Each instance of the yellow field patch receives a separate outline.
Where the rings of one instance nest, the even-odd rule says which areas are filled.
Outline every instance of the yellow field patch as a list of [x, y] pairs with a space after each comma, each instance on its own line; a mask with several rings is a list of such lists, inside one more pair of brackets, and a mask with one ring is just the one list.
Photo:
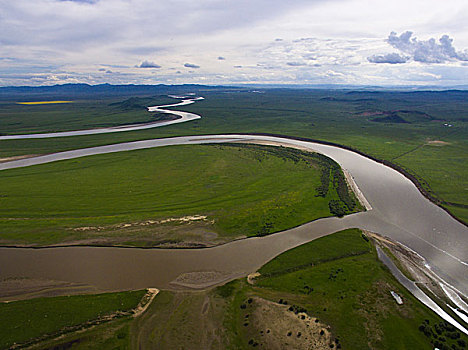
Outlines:
[[33, 105], [50, 104], [54, 104], [67, 103], [71, 103], [75, 101], [36, 101], [34, 102], [17, 102], [17, 104], [26, 105]]

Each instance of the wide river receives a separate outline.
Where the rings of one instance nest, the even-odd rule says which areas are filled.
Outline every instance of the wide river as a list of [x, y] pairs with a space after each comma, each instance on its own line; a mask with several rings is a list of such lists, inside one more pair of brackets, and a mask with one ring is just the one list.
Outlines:
[[230, 142], [280, 143], [287, 146], [303, 148], [321, 153], [335, 160], [352, 175], [357, 185], [372, 207], [369, 211], [349, 215], [343, 218], [325, 218], [298, 227], [265, 237], [240, 240], [212, 248], [179, 250], [173, 249], [151, 249], [84, 247], [47, 248], [43, 249], [0, 248], [0, 280], [12, 277], [26, 277], [85, 283], [95, 286], [103, 290], [120, 290], [150, 287], [170, 288], [175, 285], [170, 283], [182, 276], [191, 276], [195, 273], [204, 272], [206, 285], [215, 284], [225, 280], [247, 275], [282, 252], [322, 236], [347, 228], [356, 227], [378, 233], [398, 241], [415, 251], [425, 258], [429, 266], [441, 277], [464, 294], [468, 296], [468, 228], [454, 219], [443, 210], [426, 199], [411, 181], [395, 170], [351, 151], [332, 146], [277, 137], [245, 135], [210, 135], [169, 138], [132, 142], [64, 152], [0, 164], [0, 170], [40, 164], [60, 160], [107, 153], [165, 146]]

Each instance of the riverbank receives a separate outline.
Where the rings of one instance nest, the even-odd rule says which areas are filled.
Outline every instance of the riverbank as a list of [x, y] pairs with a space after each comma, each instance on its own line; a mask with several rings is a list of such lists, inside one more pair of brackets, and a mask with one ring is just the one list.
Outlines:
[[[454, 299], [459, 299], [465, 306], [468, 298], [458, 291], [451, 290], [450, 286], [430, 269], [424, 258], [407, 247], [386, 237], [384, 237], [372, 232], [365, 232], [366, 235], [372, 239], [377, 248], [379, 259], [389, 268], [392, 273], [404, 287], [423, 303], [445, 320], [467, 335], [468, 335], [468, 330], [459, 323], [464, 321], [464, 309], [458, 314], [458, 306]], [[447, 307], [453, 311], [447, 310]]]
[[160, 113], [168, 117], [157, 118], [155, 121], [126, 124], [111, 127], [86, 129], [80, 130], [26, 134], [0, 135], [0, 140], [12, 140], [35, 139], [62, 138], [61, 137], [79, 136], [114, 133], [128, 131], [132, 131], [143, 130], [180, 123], [193, 120], [200, 119], [200, 116], [192, 113], [179, 111], [166, 110], [161, 108], [182, 106], [191, 104], [199, 100], [203, 99], [203, 97], [195, 97], [191, 98], [187, 98], [178, 103], [160, 106], [147, 107], [147, 112], [153, 112]]
[[31, 158], [43, 155], [41, 154], [32, 154], [28, 155], [15, 156], [0, 158], [0, 163], [4, 163], [12, 161], [24, 159]]
[[23, 348], [45, 340], [54, 339], [70, 333], [79, 333], [94, 327], [98, 327], [103, 324], [126, 317], [131, 318], [153, 300], [158, 291], [153, 290], [145, 290], [87, 295], [65, 296], [16, 301], [7, 303], [0, 303], [0, 347], [4, 349], [12, 349]]
[[[407, 93], [389, 92], [383, 93], [347, 91], [275, 90], [265, 89], [261, 95], [237, 92], [209, 93], [194, 86], [192, 93], [206, 94], [207, 100], [190, 106], [186, 109], [204, 117], [198, 121], [165, 128], [144, 130], [136, 132], [71, 138], [59, 140], [37, 140], [32, 142], [8, 141], [2, 142], [1, 152], [4, 157], [35, 153], [51, 153], [83, 147], [91, 147], [122, 142], [143, 140], [157, 137], [169, 137], [181, 135], [236, 133], [254, 132], [300, 136], [311, 139], [331, 141], [343, 145], [347, 145], [380, 159], [385, 159], [402, 167], [415, 176], [424, 188], [454, 215], [467, 222], [465, 169], [463, 165], [466, 161], [465, 112], [468, 105], [461, 97], [466, 93], [457, 91]], [[424, 110], [437, 117], [430, 120], [412, 119], [416, 115], [406, 114], [401, 117], [411, 123], [377, 123], [365, 115], [381, 109], [384, 104], [389, 110], [402, 111]], [[126, 108], [138, 105], [144, 115], [144, 106], [170, 104], [169, 98], [160, 96], [158, 101], [136, 96], [112, 105], [112, 121], [116, 122], [114, 113], [127, 112]], [[36, 130], [49, 131], [69, 128], [61, 120], [82, 118], [71, 118], [69, 109], [63, 111], [61, 118], [53, 129], [47, 124]], [[89, 119], [85, 109], [81, 106], [86, 124], [78, 124], [75, 130], [93, 125], [107, 125], [94, 122], [104, 114]], [[16, 117], [7, 111], [4, 120], [12, 131], [21, 130], [17, 123], [11, 123]], [[428, 146], [428, 139], [446, 142], [443, 147]], [[125, 120], [119, 119], [124, 125], [140, 119], [132, 117]], [[168, 89], [167, 94], [179, 97], [188, 97], [174, 93]], [[37, 121], [35, 114], [28, 118], [20, 119]], [[104, 109], [96, 109], [102, 112], [107, 108], [106, 104], [99, 101]], [[356, 115], [356, 108], [363, 112]], [[451, 126], [449, 131], [447, 121]]]

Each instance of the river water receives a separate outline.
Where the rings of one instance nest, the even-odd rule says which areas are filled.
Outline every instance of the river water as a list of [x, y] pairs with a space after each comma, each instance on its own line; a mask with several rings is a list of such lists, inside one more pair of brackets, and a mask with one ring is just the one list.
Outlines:
[[182, 137], [141, 141], [70, 151], [0, 164], [0, 170], [33, 165], [85, 156], [163, 146], [231, 142], [275, 142], [294, 147], [300, 147], [319, 152], [335, 160], [352, 175], [357, 185], [372, 207], [369, 211], [350, 215], [343, 218], [325, 218], [279, 233], [264, 237], [240, 240], [213, 248], [182, 250], [80, 247], [36, 249], [0, 248], [0, 279], [12, 277], [23, 277], [42, 278], [91, 284], [104, 290], [118, 290], [150, 287], [169, 288], [178, 276], [195, 272], [207, 272], [214, 276], [206, 283], [213, 284], [245, 275], [254, 271], [281, 252], [319, 237], [347, 228], [356, 227], [379, 233], [398, 241], [420, 254], [437, 274], [464, 294], [468, 296], [468, 228], [454, 219], [443, 210], [425, 198], [411, 181], [395, 170], [348, 150], [328, 145], [268, 136], [236, 135]]

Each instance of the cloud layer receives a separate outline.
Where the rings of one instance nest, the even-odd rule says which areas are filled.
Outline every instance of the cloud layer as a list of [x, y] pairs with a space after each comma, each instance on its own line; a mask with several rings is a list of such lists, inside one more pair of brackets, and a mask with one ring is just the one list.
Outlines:
[[[453, 84], [466, 83], [468, 52], [459, 49], [468, 47], [468, 22], [462, 14], [468, 12], [468, 3], [464, 0], [395, 0], [390, 3], [383, 0], [257, 0], [215, 0], [205, 1], [171, 0], [164, 1], [144, 0], [0, 0], [0, 85], [36, 85], [77, 82], [96, 83], [141, 83], [146, 84], [169, 83], [264, 83], [313, 84], [317, 83], [386, 84]], [[441, 38], [420, 40], [407, 29], [413, 30], [421, 38]]]

